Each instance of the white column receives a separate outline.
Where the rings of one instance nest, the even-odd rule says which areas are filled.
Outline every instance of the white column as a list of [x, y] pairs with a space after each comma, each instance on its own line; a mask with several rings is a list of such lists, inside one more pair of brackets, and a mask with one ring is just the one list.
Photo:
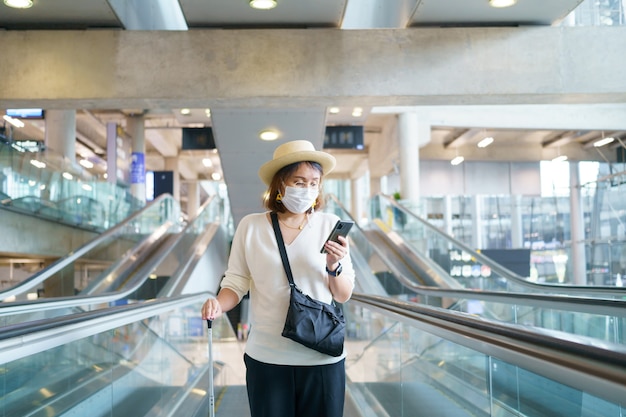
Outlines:
[[420, 196], [419, 181], [419, 148], [420, 140], [419, 135], [422, 133], [418, 121], [418, 117], [416, 113], [403, 113], [398, 116], [398, 128], [400, 168], [400, 181], [401, 185], [400, 189], [401, 199], [417, 202]]
[[356, 222], [360, 223], [361, 218], [363, 217], [362, 208], [363, 207], [362, 200], [362, 194], [359, 179], [352, 179], [350, 184], [351, 188], [351, 213]]
[[76, 131], [76, 114], [75, 110], [46, 110], [45, 144], [46, 150], [52, 151], [46, 156], [55, 159], [60, 159], [73, 168], [76, 163], [75, 151]]
[[443, 213], [444, 229], [446, 234], [450, 236], [454, 235], [453, 234], [452, 213], [452, 197], [449, 195], [445, 195], [443, 202]]
[[472, 244], [475, 250], [483, 249], [482, 234], [482, 216], [481, 218], [482, 210], [482, 200], [480, 196], [474, 195], [472, 198], [472, 214], [471, 218], [472, 226]]
[[523, 229], [521, 201], [521, 195], [511, 195], [511, 248], [516, 249], [523, 248]]
[[200, 191], [199, 182], [194, 180], [187, 183], [188, 194], [187, 205], [186, 209], [189, 220], [193, 220], [197, 216], [200, 203], [199, 204], [200, 196]]
[[167, 157], [164, 159], [165, 171], [173, 171], [173, 197], [175, 200], [180, 202], [180, 182], [178, 164], [178, 157]]
[[130, 116], [126, 118], [127, 131], [131, 138], [131, 146], [130, 187], [131, 193], [138, 201], [145, 202], [146, 198], [145, 151], [145, 137], [144, 116]]
[[384, 192], [382, 183], [384, 178], [380, 177], [374, 178], [375, 177], [370, 177], [370, 197], [372, 197], [376, 195]]
[[568, 261], [571, 268], [572, 284], [577, 285], [587, 285], [586, 262], [584, 226], [584, 217], [582, 201], [580, 194], [580, 186], [579, 163], [575, 162], [569, 162], [570, 174], [570, 216], [571, 242], [571, 255]]

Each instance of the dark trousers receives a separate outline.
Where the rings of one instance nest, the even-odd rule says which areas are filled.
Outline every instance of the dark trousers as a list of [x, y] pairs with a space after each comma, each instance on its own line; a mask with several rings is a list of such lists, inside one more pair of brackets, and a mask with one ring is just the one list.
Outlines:
[[246, 380], [251, 417], [342, 417], [345, 397], [345, 361], [341, 360], [336, 364], [312, 366], [293, 366], [268, 364], [254, 360], [246, 354], [244, 360], [247, 369]]

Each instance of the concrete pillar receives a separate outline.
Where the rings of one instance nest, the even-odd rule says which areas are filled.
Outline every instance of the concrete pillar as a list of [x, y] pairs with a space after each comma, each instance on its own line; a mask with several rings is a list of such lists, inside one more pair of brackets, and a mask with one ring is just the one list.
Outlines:
[[521, 203], [522, 205], [522, 200], [520, 195], [511, 195], [511, 248], [516, 249], [523, 248], [523, 231], [522, 210]]
[[188, 197], [186, 210], [189, 220], [193, 220], [197, 216], [200, 203], [200, 187], [198, 181], [189, 181], [187, 189]]
[[178, 165], [178, 157], [166, 157], [164, 160], [164, 166], [166, 171], [173, 171], [173, 197], [175, 200], [180, 202], [180, 181]]
[[140, 202], [145, 203], [146, 199], [146, 186], [145, 163], [145, 138], [144, 115], [138, 116], [129, 116], [126, 120], [127, 131], [131, 138], [131, 159], [130, 174], [131, 194]]
[[106, 140], [107, 168], [107, 182], [114, 184], [116, 184], [118, 179], [117, 170], [117, 124], [113, 122], [108, 122], [106, 125]]
[[445, 233], [450, 236], [454, 235], [453, 234], [452, 213], [452, 197], [449, 195], [445, 195], [443, 201], [443, 220]]
[[350, 184], [351, 188], [351, 214], [358, 224], [363, 216], [362, 209], [362, 193], [359, 179], [352, 179]]
[[399, 151], [400, 165], [400, 179], [401, 185], [400, 189], [401, 199], [417, 202], [420, 196], [419, 181], [419, 148], [420, 140], [419, 136], [421, 132], [416, 113], [409, 112], [398, 115], [398, 133], [400, 152]]
[[371, 192], [372, 196], [379, 194], [388, 194], [388, 180], [387, 176], [381, 176], [383, 177], [373, 178], [370, 181], [372, 185], [372, 187]]
[[483, 225], [482, 216], [482, 200], [480, 196], [476, 195], [472, 197], [472, 213], [471, 217], [472, 225], [472, 244], [475, 250], [483, 249], [483, 242], [482, 223]]
[[380, 218], [381, 214], [379, 209], [380, 207], [374, 204], [374, 197], [379, 194], [383, 193], [382, 184], [383, 180], [382, 177], [370, 177], [369, 180], [370, 187], [369, 196], [371, 201], [372, 199], [372, 204], [370, 204], [368, 210], [368, 214], [367, 212], [369, 218]]
[[75, 110], [52, 110], [46, 110], [45, 145], [47, 151], [51, 151], [50, 154], [45, 156], [55, 159], [60, 158], [71, 167], [74, 167], [76, 163], [75, 152], [76, 130], [76, 114]]
[[571, 269], [572, 285], [587, 285], [586, 260], [584, 225], [584, 219], [583, 204], [580, 193], [580, 182], [579, 163], [575, 162], [569, 162], [570, 174], [570, 218], [571, 240], [571, 255], [568, 261]]

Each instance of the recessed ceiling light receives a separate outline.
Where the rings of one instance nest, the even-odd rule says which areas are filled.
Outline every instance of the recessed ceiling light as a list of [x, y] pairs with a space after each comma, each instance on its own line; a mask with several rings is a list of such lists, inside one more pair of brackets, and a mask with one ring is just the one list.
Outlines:
[[512, 6], [516, 4], [517, 0], [489, 0], [490, 7], [491, 6], [497, 8], [503, 8]]
[[253, 8], [263, 10], [267, 10], [272, 9], [277, 6], [277, 1], [275, 0], [250, 0], [249, 5]]
[[269, 129], [260, 132], [259, 135], [260, 139], [267, 141], [272, 141], [277, 139], [279, 135], [277, 131]]
[[4, 0], [4, 4], [8, 6], [9, 7], [23, 9], [29, 8], [33, 6], [33, 1], [31, 0]]
[[86, 159], [81, 159], [79, 162], [79, 164], [86, 168], [90, 169], [94, 167], [94, 164], [90, 161]]
[[14, 126], [18, 128], [21, 128], [25, 126], [23, 122], [20, 120], [7, 115], [4, 115], [3, 118], [5, 120]]
[[36, 160], [32, 159], [34, 160], [30, 160], [30, 164], [36, 167], [37, 168], [42, 169], [46, 167], [46, 164], [43, 162]]
[[187, 108], [184, 108], [180, 110], [180, 113], [183, 115], [189, 115], [191, 114], [191, 110]]
[[328, 111], [330, 112], [328, 113], [334, 114], [338, 114], [340, 111], [339, 107], [330, 107]]
[[593, 143], [593, 146], [596, 147], [601, 147], [610, 143], [614, 141], [615, 139], [612, 137], [608, 137], [599, 140]]
[[492, 137], [486, 137], [480, 141], [477, 145], [480, 148], [484, 148], [488, 146], [494, 142], [494, 138]]
[[213, 164], [210, 158], [204, 158], [203, 157], [202, 162], [205, 167], [212, 167], [213, 165]]
[[451, 160], [451, 164], [453, 165], [457, 165], [461, 164], [464, 160], [464, 157], [462, 156], [457, 156]]
[[352, 116], [355, 117], [361, 117], [363, 112], [363, 109], [360, 107], [356, 107], [353, 109]]

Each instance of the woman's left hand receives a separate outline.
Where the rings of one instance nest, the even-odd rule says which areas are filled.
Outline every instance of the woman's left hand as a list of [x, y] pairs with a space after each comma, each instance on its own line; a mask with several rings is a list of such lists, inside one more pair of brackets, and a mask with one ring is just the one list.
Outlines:
[[348, 243], [346, 238], [342, 236], [338, 236], [339, 243], [332, 241], [328, 241], [324, 244], [327, 254], [326, 259], [328, 270], [334, 271], [337, 267], [339, 262], [346, 256], [348, 249]]

